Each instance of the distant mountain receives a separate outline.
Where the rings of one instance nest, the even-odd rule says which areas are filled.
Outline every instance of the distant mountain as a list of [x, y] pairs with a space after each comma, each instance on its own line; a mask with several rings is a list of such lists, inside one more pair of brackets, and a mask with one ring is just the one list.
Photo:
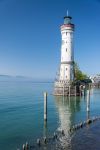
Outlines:
[[0, 81], [25, 81], [38, 82], [44, 83], [45, 82], [53, 82], [53, 79], [47, 79], [43, 78], [45, 79], [40, 79], [29, 77], [19, 75], [13, 76], [9, 75], [5, 75], [1, 74], [0, 77]]
[[33, 80], [31, 78], [23, 76], [19, 76], [18, 74], [18, 76], [4, 75], [1, 74], [0, 77], [0, 81], [19, 81], [23, 80], [21, 81], [26, 80], [24, 81], [29, 80]]
[[0, 77], [13, 77], [9, 75], [2, 75], [1, 73]]
[[28, 77], [17, 75], [17, 76], [14, 77], [18, 78], [30, 78]]

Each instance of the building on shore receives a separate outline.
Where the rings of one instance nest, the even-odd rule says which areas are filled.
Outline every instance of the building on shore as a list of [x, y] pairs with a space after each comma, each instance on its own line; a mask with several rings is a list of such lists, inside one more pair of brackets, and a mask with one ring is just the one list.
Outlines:
[[100, 74], [96, 74], [98, 75], [91, 76], [88, 78], [92, 81], [91, 82], [90, 86], [94, 88], [94, 87], [99, 88], [100, 88]]
[[100, 83], [100, 75], [96, 75], [89, 78], [92, 80], [92, 83]]

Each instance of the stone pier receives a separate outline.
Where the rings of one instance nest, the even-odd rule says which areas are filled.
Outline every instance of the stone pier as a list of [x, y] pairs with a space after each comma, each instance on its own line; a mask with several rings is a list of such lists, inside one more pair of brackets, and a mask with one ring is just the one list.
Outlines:
[[64, 81], [55, 81], [54, 88], [54, 92], [52, 93], [56, 96], [81, 96], [82, 94], [82, 90], [81, 86], [76, 85], [78, 86], [76, 86], [71, 84]]

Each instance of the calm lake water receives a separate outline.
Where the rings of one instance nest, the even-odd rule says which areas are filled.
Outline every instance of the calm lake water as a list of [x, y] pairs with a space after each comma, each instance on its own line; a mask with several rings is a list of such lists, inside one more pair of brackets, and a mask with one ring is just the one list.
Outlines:
[[[71, 136], [69, 135], [68, 131], [71, 126], [76, 123], [86, 120], [86, 118], [90, 115], [90, 117], [96, 116], [100, 115], [100, 89], [92, 89], [91, 92], [91, 105], [90, 103], [91, 109], [90, 114], [87, 114], [86, 111], [86, 98], [82, 97], [73, 97], [69, 98], [65, 97], [56, 97], [52, 95], [53, 87], [53, 83], [37, 83], [25, 81], [16, 82], [14, 81], [2, 82], [1, 80], [0, 85], [0, 150], [15, 150], [18, 148], [22, 149], [21, 148], [23, 143], [27, 141], [31, 142], [35, 142], [37, 138], [41, 138], [42, 137], [46, 134], [48, 136], [52, 136], [54, 132], [60, 129], [64, 129], [66, 137], [65, 139], [61, 140], [60, 144], [62, 148], [63, 149], [68, 147], [68, 149], [73, 150], [78, 150], [91, 149], [96, 150], [100, 149], [100, 122], [96, 122], [96, 123], [78, 131]], [[47, 127], [46, 129], [44, 125], [43, 114], [43, 94], [44, 90], [48, 92], [48, 116]]]

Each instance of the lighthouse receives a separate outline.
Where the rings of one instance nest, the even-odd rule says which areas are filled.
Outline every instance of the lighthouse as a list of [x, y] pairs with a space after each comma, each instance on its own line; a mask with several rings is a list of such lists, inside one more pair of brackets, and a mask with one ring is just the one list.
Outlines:
[[73, 38], [74, 28], [74, 24], [71, 23], [72, 17], [68, 16], [65, 16], [64, 19], [64, 23], [65, 24], [61, 25], [61, 40], [62, 38], [61, 47], [61, 59], [60, 68], [59, 77], [59, 81], [70, 83], [71, 82], [74, 80], [74, 53]]
[[68, 94], [68, 87], [72, 85], [72, 83], [74, 80], [74, 43], [73, 39], [74, 29], [75, 27], [73, 23], [72, 25], [72, 17], [68, 15], [68, 14], [67, 12], [67, 16], [64, 17], [64, 22], [61, 26], [60, 28], [61, 32], [61, 58], [59, 70], [57, 74], [57, 76], [55, 82], [54, 94], [57, 95], [65, 95], [65, 92], [67, 96]]

